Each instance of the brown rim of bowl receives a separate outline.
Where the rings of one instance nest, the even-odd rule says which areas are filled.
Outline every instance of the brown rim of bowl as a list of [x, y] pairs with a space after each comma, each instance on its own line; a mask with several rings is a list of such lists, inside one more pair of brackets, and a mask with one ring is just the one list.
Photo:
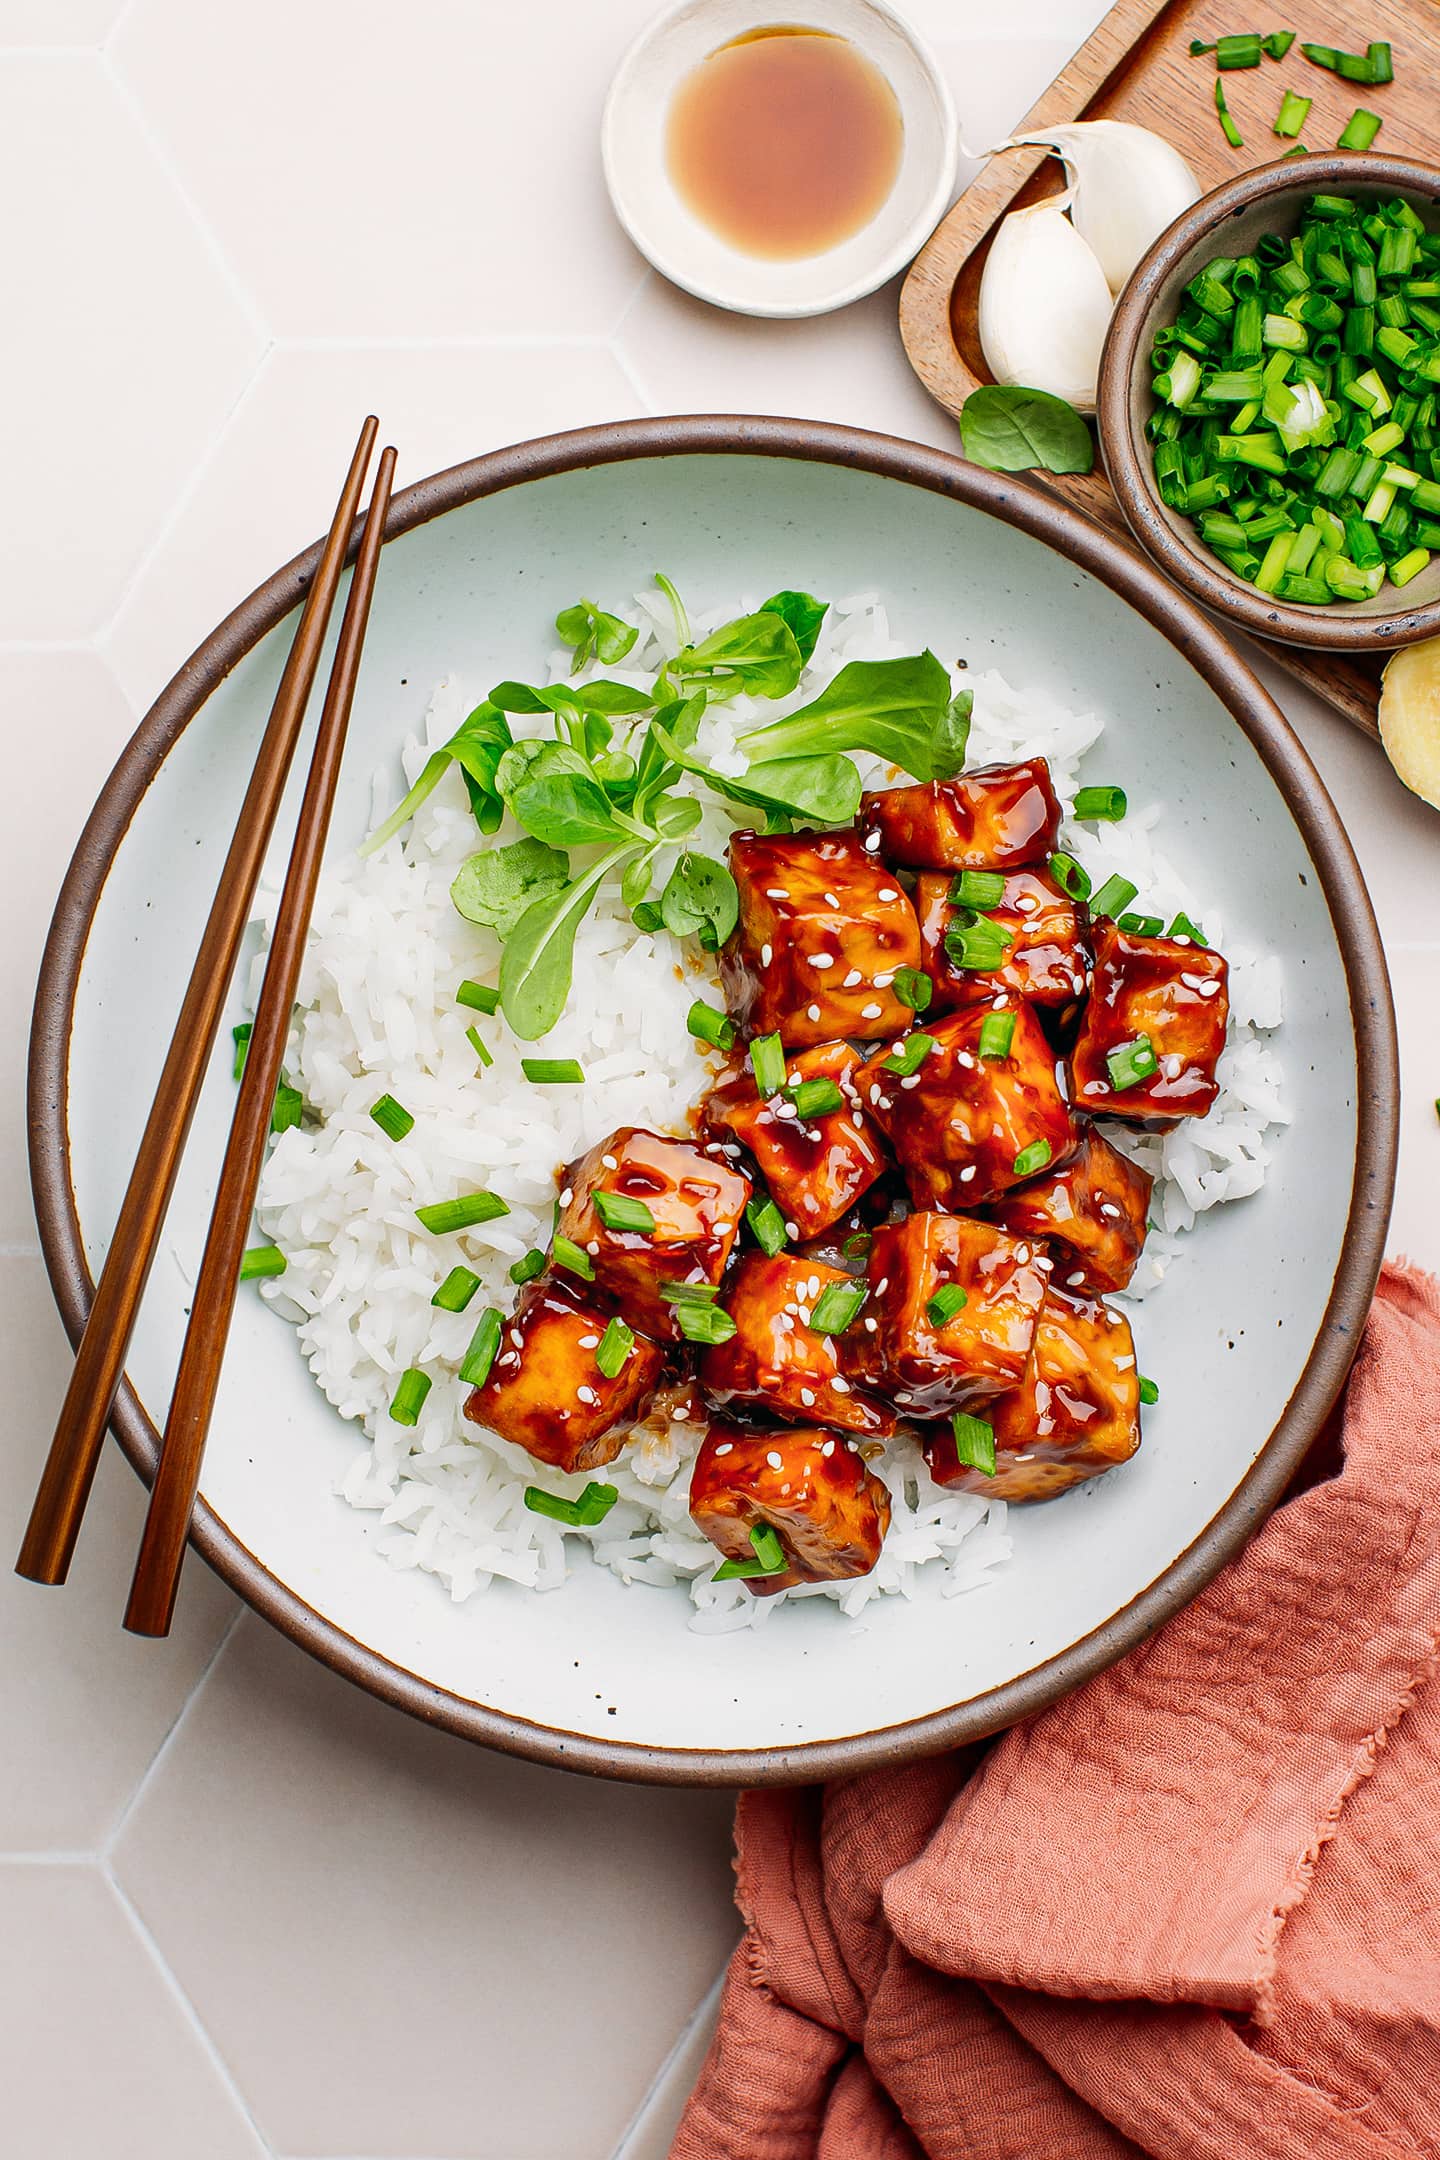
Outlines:
[[1132, 533], [1158, 566], [1198, 600], [1255, 636], [1303, 647], [1350, 652], [1381, 652], [1440, 633], [1440, 598], [1375, 614], [1307, 607], [1271, 598], [1232, 575], [1180, 532], [1154, 490], [1148, 446], [1136, 440], [1131, 394], [1137, 369], [1143, 362], [1159, 293], [1177, 262], [1228, 220], [1273, 195], [1365, 189], [1416, 194], [1440, 206], [1440, 168], [1411, 160], [1368, 153], [1320, 155], [1260, 167], [1208, 193], [1164, 232], [1134, 270], [1115, 307], [1102, 353], [1097, 398], [1098, 431], [1106, 475]]
[[[750, 455], [824, 462], [921, 487], [996, 517], [1058, 551], [1128, 602], [1196, 668], [1252, 741], [1294, 816], [1321, 878], [1345, 967], [1357, 1053], [1357, 1142], [1351, 1209], [1326, 1312], [1293, 1396], [1250, 1471], [1200, 1537], [1117, 1615], [1055, 1657], [973, 1700], [891, 1727], [786, 1749], [680, 1750], [569, 1734], [460, 1698], [378, 1655], [318, 1614], [258, 1560], [202, 1502], [191, 1533], [196, 1548], [254, 1609], [331, 1669], [430, 1724], [544, 1764], [638, 1781], [693, 1785], [796, 1783], [859, 1773], [974, 1741], [1032, 1716], [1133, 1648], [1189, 1601], [1257, 1528], [1280, 1497], [1345, 1381], [1379, 1274], [1394, 1177], [1398, 1105], [1393, 1008], [1378, 929], [1354, 853], [1313, 765], [1276, 706], [1212, 624], [1124, 543], [1034, 487], [915, 444], [849, 427], [775, 418], [711, 415], [638, 420], [568, 432], [504, 448], [414, 484], [394, 498], [387, 531], [392, 538], [483, 496], [534, 480], [613, 462], [673, 455]], [[78, 979], [93, 910], [136, 805], [178, 735], [237, 662], [299, 602], [318, 560], [318, 543], [276, 573], [223, 622], [173, 678], [125, 748], [84, 829], [60, 893], [40, 972], [29, 1057], [30, 1164], [43, 1251], [66, 1330], [77, 1341], [93, 1296], [68, 1165], [68, 1049]], [[128, 1382], [122, 1389], [111, 1426], [132, 1466], [149, 1482], [159, 1439]]]

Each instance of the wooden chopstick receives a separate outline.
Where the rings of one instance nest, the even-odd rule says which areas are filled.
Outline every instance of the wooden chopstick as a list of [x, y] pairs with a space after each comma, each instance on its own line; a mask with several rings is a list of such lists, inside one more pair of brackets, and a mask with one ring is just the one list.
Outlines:
[[197, 1103], [316, 673], [379, 424], [372, 415], [364, 423], [272, 707], [94, 1298], [18, 1558], [18, 1574], [54, 1586], [66, 1579], [138, 1313]]
[[381, 454], [311, 762], [220, 1178], [125, 1617], [126, 1629], [146, 1636], [163, 1636], [169, 1631], [196, 1491], [281, 1071], [348, 726], [385, 526], [395, 461], [393, 447]]

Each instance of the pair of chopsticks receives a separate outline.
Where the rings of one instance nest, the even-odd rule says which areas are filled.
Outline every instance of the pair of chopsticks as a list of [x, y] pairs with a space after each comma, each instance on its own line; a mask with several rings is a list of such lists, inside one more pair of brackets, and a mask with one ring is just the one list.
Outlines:
[[[308, 704], [349, 548], [379, 424], [373, 416], [364, 423], [271, 710], [100, 1279], [17, 1561], [18, 1574], [54, 1586], [66, 1579], [136, 1322]], [[168, 1633], [281, 1069], [365, 637], [393, 479], [395, 450], [382, 450], [342, 621], [197, 1283], [125, 1617], [126, 1629], [150, 1637]]]

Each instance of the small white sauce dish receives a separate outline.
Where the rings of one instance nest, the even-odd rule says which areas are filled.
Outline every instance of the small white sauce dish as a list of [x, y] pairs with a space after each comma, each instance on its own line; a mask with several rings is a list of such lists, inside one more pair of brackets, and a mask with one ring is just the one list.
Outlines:
[[[680, 0], [642, 30], [623, 58], [610, 87], [602, 121], [602, 155], [606, 181], [616, 214], [635, 245], [671, 281], [715, 306], [762, 317], [804, 317], [841, 308], [871, 292], [908, 264], [950, 204], [958, 155], [957, 119], [948, 87], [923, 39], [883, 0], [823, 0], [823, 6], [787, 5], [787, 0]], [[713, 51], [750, 31], [779, 24], [843, 36], [886, 78], [899, 105], [904, 134], [899, 169], [889, 195], [866, 225], [822, 253], [773, 261], [737, 250], [701, 220], [678, 194], [666, 162], [666, 127], [671, 98], [682, 80]]]

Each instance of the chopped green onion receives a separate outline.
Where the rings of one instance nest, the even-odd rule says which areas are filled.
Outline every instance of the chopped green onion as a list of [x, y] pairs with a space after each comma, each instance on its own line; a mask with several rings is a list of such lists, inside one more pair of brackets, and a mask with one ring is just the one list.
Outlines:
[[538, 1248], [531, 1248], [521, 1259], [511, 1265], [508, 1271], [510, 1280], [517, 1285], [522, 1285], [533, 1280], [543, 1273], [546, 1265], [546, 1254]]
[[242, 1254], [238, 1277], [241, 1282], [259, 1278], [279, 1276], [285, 1272], [287, 1264], [286, 1256], [277, 1246], [270, 1244], [246, 1249]]
[[1112, 1088], [1118, 1092], [1127, 1090], [1154, 1076], [1158, 1068], [1158, 1058], [1153, 1045], [1148, 1037], [1141, 1036], [1107, 1053], [1106, 1061]]
[[964, 870], [952, 881], [948, 896], [949, 901], [952, 905], [983, 909], [998, 905], [1004, 898], [1005, 879], [1002, 872], [971, 870]]
[[487, 1069], [494, 1065], [494, 1057], [479, 1034], [477, 1027], [472, 1024], [466, 1028], [466, 1035], [482, 1066]]
[[768, 1256], [775, 1257], [788, 1242], [784, 1219], [774, 1200], [768, 1196], [762, 1199], [753, 1197], [746, 1205], [746, 1216], [757, 1243]]
[[414, 1127], [415, 1119], [395, 1098], [387, 1093], [382, 1095], [371, 1107], [369, 1115], [389, 1138], [396, 1141], [404, 1139]]
[[1261, 41], [1264, 52], [1273, 61], [1278, 62], [1284, 58], [1295, 41], [1296, 33], [1293, 29], [1265, 35]]
[[774, 1033], [753, 1039], [749, 1048], [749, 1056], [757, 1090], [762, 1100], [768, 1100], [783, 1090], [786, 1079], [786, 1062], [780, 1034]]
[[990, 918], [982, 917], [968, 924], [956, 920], [945, 932], [944, 943], [947, 954], [959, 968], [972, 971], [992, 972], [1004, 967], [1007, 949], [1015, 940], [1015, 935]]
[[993, 1425], [966, 1413], [954, 1413], [952, 1424], [958, 1460], [962, 1465], [974, 1468], [991, 1477], [996, 1476], [996, 1451]]
[[1077, 793], [1074, 801], [1073, 814], [1078, 821], [1118, 821], [1125, 818], [1128, 806], [1125, 791], [1118, 786], [1111, 785], [1082, 787]]
[[1159, 1390], [1157, 1384], [1147, 1377], [1141, 1376], [1138, 1385], [1140, 1403], [1147, 1405], [1153, 1404], [1159, 1400]]
[[[1313, 64], [1332, 72], [1337, 70], [1340, 56], [1338, 50], [1317, 44], [1302, 42], [1301, 49], [1303, 56]], [[1347, 203], [1344, 214], [1349, 214], [1350, 207]]]
[[961, 1284], [952, 1283], [944, 1285], [928, 1302], [926, 1309], [927, 1318], [931, 1327], [938, 1329], [948, 1325], [968, 1303], [967, 1293]]
[[418, 1369], [410, 1367], [402, 1375], [390, 1404], [389, 1415], [394, 1422], [410, 1428], [416, 1425], [419, 1413], [432, 1386], [431, 1377]]
[[931, 977], [922, 971], [905, 967], [895, 970], [893, 982], [894, 993], [898, 1001], [914, 1012], [921, 1013], [928, 1009], [933, 997], [934, 986]]
[[842, 1253], [848, 1257], [864, 1258], [868, 1256], [873, 1244], [873, 1233], [869, 1231], [857, 1231], [844, 1238], [841, 1248]]
[[498, 1196], [486, 1190], [417, 1208], [416, 1217], [426, 1230], [434, 1234], [445, 1234], [466, 1229], [508, 1215], [510, 1205]]
[[595, 1281], [595, 1269], [591, 1257], [577, 1244], [565, 1235], [557, 1233], [552, 1240], [551, 1253], [556, 1265], [563, 1268], [587, 1281]]
[[1175, 916], [1166, 934], [1171, 940], [1186, 938], [1194, 945], [1203, 949], [1208, 949], [1208, 941], [1202, 931], [1183, 911]]
[[547, 1493], [543, 1489], [531, 1486], [524, 1489], [523, 1503], [528, 1510], [571, 1527], [594, 1527], [606, 1517], [619, 1498], [618, 1488], [605, 1483], [589, 1481], [578, 1498], [571, 1500]]
[[786, 1566], [784, 1550], [777, 1532], [769, 1524], [756, 1524], [751, 1527], [749, 1534], [755, 1557], [751, 1560], [728, 1560], [716, 1569], [713, 1580], [752, 1579], [770, 1576], [784, 1571]]
[[1236, 149], [1244, 147], [1244, 141], [1238, 127], [1230, 113], [1224, 92], [1223, 79], [1217, 74], [1215, 85], [1214, 101], [1222, 129], [1228, 142]]
[[1017, 1020], [1017, 1014], [1013, 1010], [988, 1013], [982, 1021], [978, 1041], [978, 1055], [983, 1060], [995, 1060], [1007, 1058], [1010, 1054]]
[[647, 934], [652, 934], [664, 927], [664, 919], [659, 907], [652, 902], [642, 901], [632, 909], [632, 919], [638, 929]]
[[1091, 880], [1081, 865], [1072, 855], [1057, 851], [1050, 856], [1048, 866], [1050, 876], [1067, 896], [1078, 903], [1088, 900], [1091, 890]]
[[691, 1006], [687, 1015], [687, 1031], [695, 1038], [726, 1052], [733, 1046], [737, 1032], [735, 1021], [701, 1000], [696, 1000]]
[[1343, 150], [1362, 152], [1369, 150], [1380, 130], [1382, 122], [1379, 116], [1363, 108], [1357, 108], [1351, 115], [1338, 139], [1337, 147]]
[[672, 1306], [677, 1324], [685, 1340], [704, 1345], [720, 1344], [732, 1338], [737, 1331], [735, 1322], [729, 1313], [719, 1306], [693, 1298], [673, 1301]]
[[609, 1320], [595, 1353], [595, 1363], [600, 1372], [608, 1379], [616, 1378], [635, 1349], [635, 1334], [624, 1321], [616, 1317]]
[[248, 1053], [249, 1044], [253, 1031], [253, 1022], [236, 1025], [232, 1030], [234, 1044], [233, 1077], [238, 1082], [243, 1074]]
[[539, 1085], [564, 1084], [583, 1084], [585, 1077], [582, 1066], [576, 1059], [553, 1059], [521, 1058], [522, 1071], [526, 1080]]
[[1292, 91], [1285, 91], [1273, 128], [1274, 135], [1284, 138], [1298, 137], [1309, 113], [1313, 101]]
[[1020, 1178], [1024, 1178], [1045, 1167], [1052, 1158], [1053, 1150], [1049, 1141], [1042, 1138], [1030, 1143], [1015, 1156], [1013, 1166], [1014, 1174]]
[[434, 1293], [431, 1300], [432, 1307], [455, 1313], [464, 1312], [480, 1287], [480, 1278], [465, 1266], [453, 1267]]
[[1127, 913], [1117, 918], [1117, 928], [1128, 934], [1149, 937], [1159, 936], [1163, 931], [1164, 925], [1162, 917], [1133, 913]]
[[456, 992], [456, 1003], [487, 1015], [494, 1015], [499, 1009], [500, 995], [498, 990], [466, 978], [460, 983]]
[[1366, 59], [1369, 67], [1368, 81], [1374, 85], [1386, 84], [1394, 80], [1392, 47], [1388, 41], [1371, 41], [1367, 47]]
[[1417, 546], [1392, 563], [1389, 568], [1390, 581], [1395, 585], [1402, 588], [1427, 567], [1431, 559], [1431, 551], [1424, 547]]
[[865, 1285], [854, 1283], [832, 1283], [825, 1285], [813, 1306], [808, 1325], [814, 1333], [836, 1335], [844, 1332], [856, 1318], [867, 1301], [869, 1293]]
[[504, 1316], [494, 1307], [489, 1307], [480, 1317], [463, 1360], [458, 1368], [458, 1377], [462, 1383], [473, 1386], [482, 1386], [488, 1377], [501, 1342]]
[[694, 1302], [710, 1303], [719, 1297], [719, 1286], [703, 1281], [662, 1280], [659, 1285], [660, 1294], [667, 1303], [675, 1307]]
[[1132, 900], [1137, 896], [1138, 888], [1133, 882], [1118, 875], [1111, 875], [1092, 897], [1090, 904], [1092, 914], [1113, 917], [1129, 907]]
[[818, 1077], [805, 1080], [786, 1089], [800, 1120], [832, 1114], [845, 1108], [845, 1097], [838, 1084], [828, 1077]]
[[271, 1118], [271, 1133], [278, 1134], [301, 1124], [303, 1113], [303, 1096], [298, 1089], [283, 1083], [277, 1087]]
[[1258, 33], [1224, 35], [1218, 39], [1216, 47], [1216, 65], [1219, 70], [1228, 71], [1259, 67], [1262, 55], [1262, 41]]
[[590, 1195], [596, 1211], [605, 1227], [612, 1230], [650, 1234], [657, 1228], [652, 1208], [643, 1200], [629, 1194], [614, 1193], [597, 1186]]
[[913, 1032], [902, 1038], [899, 1051], [893, 1051], [880, 1061], [881, 1069], [903, 1078], [913, 1077], [935, 1046], [932, 1038], [920, 1032]]

